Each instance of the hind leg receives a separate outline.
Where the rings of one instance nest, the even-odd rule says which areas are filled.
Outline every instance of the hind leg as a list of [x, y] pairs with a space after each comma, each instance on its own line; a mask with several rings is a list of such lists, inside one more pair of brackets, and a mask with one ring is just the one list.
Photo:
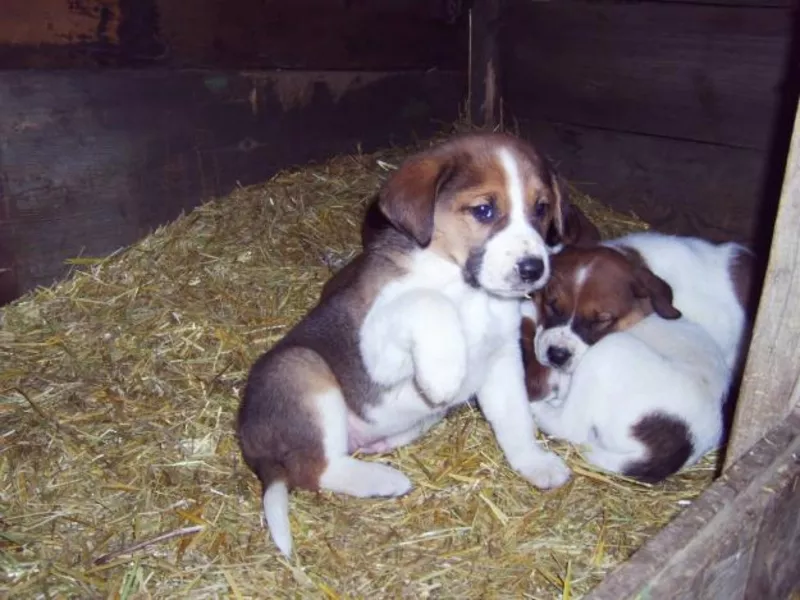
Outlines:
[[594, 426], [589, 430], [588, 449], [583, 455], [587, 462], [606, 471], [619, 474], [623, 473], [628, 465], [645, 457], [647, 453], [645, 448], [633, 438], [612, 430], [601, 431], [598, 427]]
[[442, 413], [434, 413], [405, 431], [382, 438], [371, 443], [365, 444], [351, 449], [364, 454], [374, 454], [390, 452], [399, 447], [410, 444], [423, 435], [435, 425], [441, 421], [443, 417]]
[[360, 497], [382, 496], [387, 497], [404, 495], [413, 487], [410, 480], [398, 470], [383, 464], [358, 460], [348, 455], [348, 410], [341, 392], [338, 388], [333, 388], [314, 397], [314, 406], [323, 434], [323, 445], [326, 465], [319, 478], [319, 487], [335, 492]]
[[608, 472], [619, 474], [623, 473], [625, 467], [635, 461], [639, 456], [607, 450], [593, 446], [584, 453], [585, 460], [592, 465]]

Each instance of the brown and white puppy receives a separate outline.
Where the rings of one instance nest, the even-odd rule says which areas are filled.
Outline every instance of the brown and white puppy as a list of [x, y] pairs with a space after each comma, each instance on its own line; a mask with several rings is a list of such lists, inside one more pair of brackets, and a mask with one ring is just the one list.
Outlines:
[[639, 262], [607, 247], [588, 249], [567, 248], [553, 260], [553, 276], [544, 290], [535, 296], [539, 306], [529, 316], [542, 315], [536, 334], [532, 333], [533, 321], [526, 318], [523, 330], [527, 382], [533, 417], [545, 433], [586, 447], [586, 459], [600, 468], [655, 483], [697, 460], [722, 441], [722, 409], [732, 374], [718, 345], [700, 325], [682, 316], [672, 304], [672, 289]]
[[458, 137], [408, 159], [380, 190], [378, 207], [388, 223], [369, 238], [364, 252], [334, 277], [317, 306], [252, 367], [239, 411], [238, 432], [244, 459], [263, 484], [264, 515], [275, 543], [285, 555], [292, 551], [287, 501], [289, 488], [323, 489], [358, 496], [395, 496], [407, 493], [412, 484], [404, 474], [384, 464], [352, 458], [352, 452], [385, 452], [416, 439], [454, 407], [476, 396], [511, 466], [537, 487], [548, 488], [564, 484], [570, 473], [560, 458], [538, 446], [527, 399], [518, 338], [522, 298], [545, 285], [551, 268], [544, 237], [552, 225], [562, 234], [564, 200], [556, 175], [533, 147], [505, 134], [476, 134]]

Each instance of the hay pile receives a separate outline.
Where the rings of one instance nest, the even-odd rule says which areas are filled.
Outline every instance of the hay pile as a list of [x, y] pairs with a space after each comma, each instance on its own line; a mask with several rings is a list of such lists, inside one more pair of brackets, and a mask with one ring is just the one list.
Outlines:
[[[391, 150], [375, 154], [339, 157], [326, 164], [280, 174], [265, 185], [239, 190], [225, 200], [205, 205], [109, 260], [80, 260], [80, 271], [59, 285], [33, 293], [0, 312], [0, 596], [145, 598], [266, 597], [341, 598], [426, 597], [580, 597], [659, 529], [711, 481], [711, 460], [655, 488], [595, 473], [569, 447], [558, 447], [577, 474], [564, 489], [541, 494], [509, 470], [484, 421], [468, 407], [416, 443], [384, 458], [409, 474], [417, 488], [407, 497], [395, 500], [364, 500], [303, 492], [293, 495], [291, 513], [298, 558], [290, 564], [279, 558], [260, 523], [259, 485], [239, 459], [233, 424], [239, 393], [251, 362], [306, 312], [331, 272], [356, 251], [362, 206], [405, 151]], [[576, 200], [608, 235], [644, 227], [579, 195]]]

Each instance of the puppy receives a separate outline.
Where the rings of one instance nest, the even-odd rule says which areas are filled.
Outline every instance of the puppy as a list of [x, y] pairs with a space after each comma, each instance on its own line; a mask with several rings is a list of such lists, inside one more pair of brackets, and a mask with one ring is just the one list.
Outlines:
[[453, 407], [476, 396], [510, 465], [538, 488], [553, 488], [566, 482], [570, 473], [560, 458], [538, 446], [526, 394], [518, 336], [522, 298], [545, 285], [551, 270], [544, 237], [551, 227], [563, 234], [564, 200], [558, 178], [534, 148], [513, 137], [499, 134], [475, 134], [456, 138], [410, 158], [382, 185], [377, 206], [387, 223], [370, 238], [363, 252], [329, 282], [319, 303], [288, 334], [252, 366], [238, 415], [238, 434], [244, 460], [262, 482], [264, 515], [276, 546], [287, 556], [292, 548], [287, 498], [289, 488], [322, 489], [355, 496], [396, 496], [408, 493], [412, 484], [404, 474], [384, 464], [357, 460], [350, 453], [381, 453], [411, 442], [440, 420]]
[[[670, 287], [645, 267], [606, 247], [591, 249], [568, 248], [553, 258], [553, 277], [543, 292], [537, 295], [538, 309], [530, 305], [523, 329], [523, 346], [528, 348], [526, 374], [532, 413], [539, 427], [552, 436], [587, 446], [586, 460], [601, 468], [649, 482], [658, 482], [695, 461], [721, 443], [723, 430], [722, 408], [730, 384], [731, 371], [719, 346], [700, 325], [686, 318], [672, 305]], [[541, 315], [537, 334], [531, 336], [532, 322]]]

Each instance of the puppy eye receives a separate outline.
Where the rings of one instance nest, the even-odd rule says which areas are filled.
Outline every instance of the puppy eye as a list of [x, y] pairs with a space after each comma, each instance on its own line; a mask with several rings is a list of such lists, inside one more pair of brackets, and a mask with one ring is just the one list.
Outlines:
[[481, 204], [470, 207], [470, 211], [476, 220], [481, 223], [488, 223], [494, 220], [496, 216], [496, 202], [493, 197]]
[[542, 201], [538, 201], [534, 207], [534, 217], [538, 219], [543, 218], [546, 214], [548, 208], [548, 204]]

